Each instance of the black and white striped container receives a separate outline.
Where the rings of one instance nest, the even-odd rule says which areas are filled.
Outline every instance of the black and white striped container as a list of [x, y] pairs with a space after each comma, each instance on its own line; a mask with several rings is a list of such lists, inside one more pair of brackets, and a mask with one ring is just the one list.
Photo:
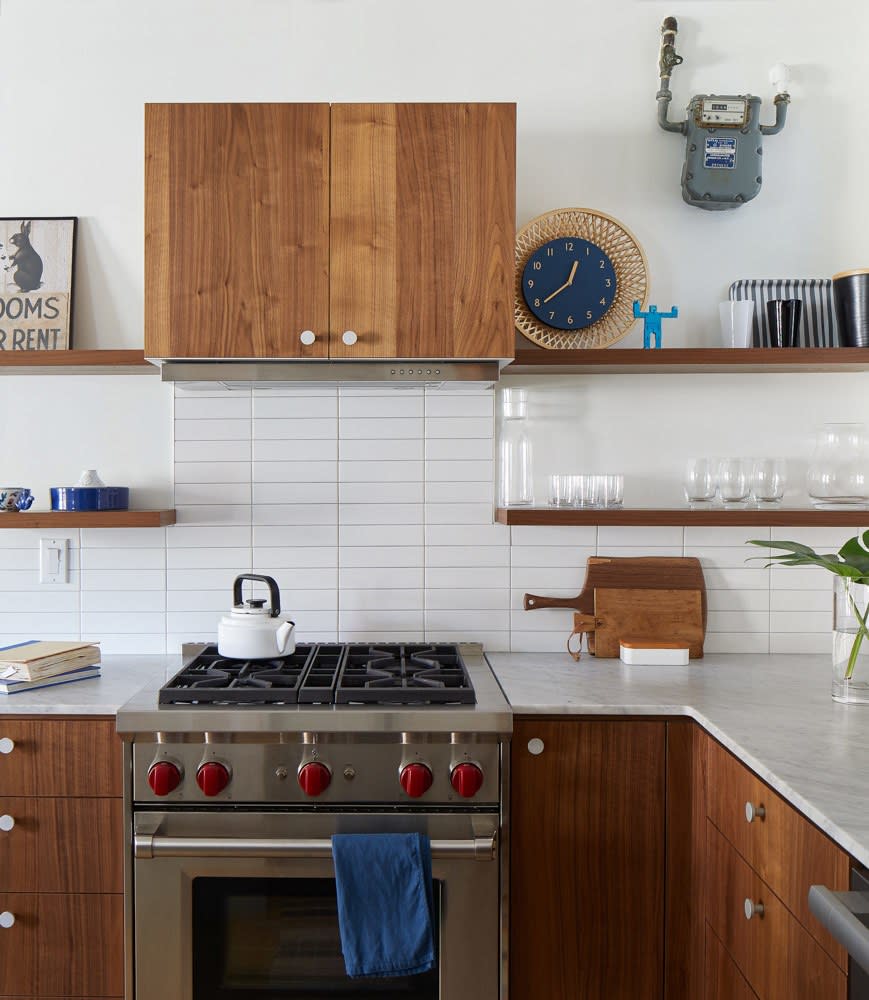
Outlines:
[[733, 282], [729, 290], [729, 300], [755, 300], [755, 311], [753, 325], [753, 347], [772, 347], [767, 315], [767, 302], [778, 299], [800, 299], [803, 303], [798, 347], [841, 347], [831, 279], [746, 279]]

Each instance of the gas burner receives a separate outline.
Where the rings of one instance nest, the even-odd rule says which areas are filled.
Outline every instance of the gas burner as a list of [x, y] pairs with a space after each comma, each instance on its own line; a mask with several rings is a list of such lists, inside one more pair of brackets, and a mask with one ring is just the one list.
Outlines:
[[476, 700], [472, 683], [457, 646], [450, 644], [337, 644], [297, 645], [294, 654], [267, 660], [236, 660], [220, 656], [215, 646], [207, 646], [160, 690], [159, 706], [236, 705], [433, 705], [475, 704]]

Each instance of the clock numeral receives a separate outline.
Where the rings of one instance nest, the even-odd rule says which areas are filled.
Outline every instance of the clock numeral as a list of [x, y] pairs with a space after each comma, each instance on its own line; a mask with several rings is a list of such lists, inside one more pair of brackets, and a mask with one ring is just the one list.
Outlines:
[[533, 264], [533, 270], [537, 271], [541, 270], [543, 264], [539, 261], [534, 261]]
[[586, 256], [589, 256], [590, 254], [590, 247], [587, 246], [586, 249]]
[[591, 320], [593, 317], [592, 311], [588, 310], [586, 313], [586, 319]]
[[599, 304], [606, 306], [606, 301], [605, 297], [603, 297], [599, 300]]
[[568, 325], [572, 325], [574, 321], [572, 315], [567, 316], [567, 321]]
[[599, 269], [605, 269], [605, 262], [602, 258], [599, 263]]
[[534, 306], [538, 308], [541, 306], [541, 301], [539, 298], [535, 298], [534, 301]]
[[534, 286], [534, 281], [530, 278], [527, 283], [528, 288], [533, 288]]
[[554, 248], [550, 247], [546, 249], [546, 256], [551, 258], [554, 254]]
[[605, 282], [605, 287], [610, 288], [611, 286], [611, 279], [606, 277]]
[[565, 251], [573, 251], [574, 247], [574, 243], [572, 242], [565, 242], [564, 247]]
[[550, 320], [554, 319], [555, 315], [555, 312], [551, 310], [549, 314]]

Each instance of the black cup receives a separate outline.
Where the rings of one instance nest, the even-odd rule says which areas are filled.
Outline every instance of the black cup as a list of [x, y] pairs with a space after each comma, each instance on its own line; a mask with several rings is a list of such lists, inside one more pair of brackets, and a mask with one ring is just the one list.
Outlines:
[[835, 275], [832, 280], [838, 318], [840, 337], [843, 347], [869, 347], [869, 270], [864, 269]]
[[783, 300], [772, 300], [767, 303], [767, 314], [771, 343], [772, 347], [797, 347], [799, 342], [799, 329], [803, 302], [799, 299], [785, 299]]

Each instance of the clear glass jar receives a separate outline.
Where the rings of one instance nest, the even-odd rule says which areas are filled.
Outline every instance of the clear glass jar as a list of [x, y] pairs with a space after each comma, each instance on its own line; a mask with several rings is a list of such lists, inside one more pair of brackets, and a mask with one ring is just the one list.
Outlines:
[[869, 617], [869, 586], [841, 577], [835, 577], [834, 589], [832, 680], [832, 698], [839, 702], [869, 704], [869, 635], [866, 630]]
[[501, 423], [499, 445], [499, 475], [498, 506], [533, 506], [533, 484], [531, 446], [527, 430], [527, 389], [510, 387], [501, 390]]
[[820, 508], [838, 508], [844, 506], [860, 506], [869, 503], [869, 481], [865, 426], [859, 423], [827, 423], [818, 430], [815, 450], [807, 472], [807, 488], [814, 505]]

